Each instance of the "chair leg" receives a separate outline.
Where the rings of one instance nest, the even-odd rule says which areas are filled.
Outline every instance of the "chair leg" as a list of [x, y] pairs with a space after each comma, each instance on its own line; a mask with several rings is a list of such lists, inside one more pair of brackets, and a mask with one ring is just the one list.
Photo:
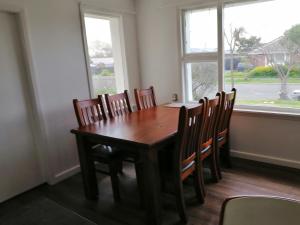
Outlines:
[[205, 195], [204, 179], [203, 172], [203, 167], [202, 162], [197, 163], [199, 164], [196, 168], [194, 172], [194, 187], [196, 192], [197, 198], [202, 205], [204, 203]]
[[183, 193], [182, 180], [181, 182], [180, 176], [179, 178], [175, 183], [175, 194], [177, 209], [182, 222], [185, 223], [187, 223], [187, 218], [185, 204]]
[[221, 167], [220, 162], [220, 154], [221, 148], [222, 147], [218, 146], [216, 148], [215, 156], [216, 162], [216, 166], [218, 178], [218, 180], [222, 179]]
[[209, 159], [210, 161], [210, 169], [213, 181], [216, 182], [218, 182], [219, 178], [219, 172], [217, 167], [218, 167], [217, 163], [217, 159], [216, 158], [217, 154], [215, 154], [215, 149], [214, 152], [212, 154]]
[[225, 144], [224, 143], [224, 147], [223, 151], [224, 153], [223, 157], [224, 155], [224, 160], [226, 164], [227, 168], [232, 168], [232, 166], [230, 154], [230, 145], [229, 138]]
[[110, 174], [112, 187], [113, 191], [114, 200], [117, 202], [119, 202], [121, 200], [120, 195], [119, 186], [118, 169], [118, 163], [114, 162], [111, 162], [109, 165]]

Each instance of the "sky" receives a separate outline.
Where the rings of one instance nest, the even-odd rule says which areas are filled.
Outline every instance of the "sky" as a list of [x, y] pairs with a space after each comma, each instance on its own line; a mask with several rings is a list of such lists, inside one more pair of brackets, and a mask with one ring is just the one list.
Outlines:
[[[261, 42], [264, 43], [269, 42], [283, 35], [284, 32], [296, 24], [300, 24], [300, 0], [277, 0], [273, 1], [269, 1], [245, 5], [229, 5], [224, 8], [224, 26], [225, 32], [228, 32], [230, 25], [234, 28], [243, 27], [245, 28], [247, 36], [253, 35], [256, 36], [261, 37]], [[192, 35], [191, 42], [191, 47], [200, 48], [198, 47], [207, 48], [216, 48], [217, 44], [217, 39], [216, 35], [217, 31], [217, 27], [216, 10], [212, 10], [208, 11], [200, 11], [193, 13], [191, 23], [191, 29]]]
[[112, 41], [111, 38], [110, 25], [110, 21], [106, 19], [94, 18], [85, 16], [85, 24], [87, 36], [87, 41], [89, 46], [92, 42], [93, 42], [97, 40], [107, 43], [111, 45]]
[[[224, 8], [224, 28], [227, 34], [231, 24], [232, 28], [244, 27], [246, 31], [246, 36], [254, 35], [260, 37], [262, 43], [267, 43], [281, 36], [288, 29], [294, 25], [300, 23], [300, 0], [275, 0], [251, 4], [237, 5], [229, 5]], [[190, 26], [191, 28], [190, 33], [191, 35], [190, 44], [192, 48], [198, 48], [217, 49], [217, 12], [215, 8], [211, 10], [207, 11], [194, 10], [191, 16]], [[88, 43], [89, 45], [96, 40], [111, 44], [110, 24], [109, 20], [89, 17], [85, 17], [85, 23], [87, 34]], [[228, 48], [225, 44], [226, 50]]]

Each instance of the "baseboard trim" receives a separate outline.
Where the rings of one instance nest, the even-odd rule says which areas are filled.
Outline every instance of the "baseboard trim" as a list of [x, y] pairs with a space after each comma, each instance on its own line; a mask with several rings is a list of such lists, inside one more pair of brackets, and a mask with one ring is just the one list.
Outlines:
[[251, 153], [247, 152], [243, 152], [231, 149], [231, 155], [234, 157], [251, 160], [254, 161], [262, 162], [275, 165], [293, 168], [298, 169], [300, 169], [300, 162], [298, 161], [291, 160], [278, 158], [279, 157], [274, 157], [258, 154]]
[[59, 173], [55, 175], [53, 180], [50, 180], [52, 181], [48, 183], [51, 185], [55, 184], [74, 175], [80, 172], [80, 165], [76, 165]]

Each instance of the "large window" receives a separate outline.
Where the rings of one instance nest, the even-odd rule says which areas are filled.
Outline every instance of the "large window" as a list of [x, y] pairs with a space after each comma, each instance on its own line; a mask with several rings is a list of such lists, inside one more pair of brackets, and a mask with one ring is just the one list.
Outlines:
[[[202, 14], [191, 19], [194, 10], [183, 14], [184, 28], [183, 36], [184, 56], [191, 53], [198, 52], [204, 53], [208, 56], [217, 49], [216, 40], [224, 40], [223, 44], [219, 42], [224, 50], [223, 54], [219, 53], [214, 65], [216, 67], [223, 64], [224, 68], [218, 68], [219, 71], [224, 71], [223, 75], [212, 70], [212, 61], [203, 62], [200, 67], [198, 62], [184, 65], [185, 77], [189, 78], [185, 86], [187, 90], [186, 101], [196, 100], [211, 93], [215, 92], [212, 81], [220, 81], [223, 77], [224, 85], [223, 89], [227, 91], [234, 87], [237, 89], [237, 106], [276, 111], [294, 111], [299, 112], [300, 106], [300, 19], [299, 12], [300, 0], [261, 0], [244, 1], [227, 4], [219, 8], [219, 13], [210, 9], [199, 10]], [[219, 29], [224, 31], [217, 34], [217, 26], [216, 22], [219, 15]], [[208, 88], [203, 87], [204, 82]], [[206, 72], [205, 67], [210, 68]], [[209, 81], [213, 85], [208, 85]]]
[[123, 49], [121, 38], [120, 19], [117, 17], [103, 16], [92, 14], [84, 14], [84, 19], [86, 43], [88, 54], [89, 78], [91, 91], [91, 95], [95, 97], [100, 94], [108, 93], [113, 94], [124, 90], [125, 78], [124, 74], [125, 74], [123, 66], [124, 64], [122, 54]]
[[225, 89], [227, 90], [234, 86], [238, 91], [237, 100], [237, 104], [260, 106], [288, 108], [300, 108], [300, 22], [299, 9], [300, 5], [298, 0], [275, 0], [273, 1], [259, 2], [247, 4], [226, 5], [224, 11], [224, 27], [225, 67]]
[[188, 101], [198, 101], [203, 96], [213, 97], [218, 89], [218, 83], [217, 52], [218, 48], [217, 35], [217, 8], [210, 8], [208, 9], [186, 10], [183, 13], [183, 53], [182, 62], [184, 69], [184, 73], [186, 88], [185, 96]]

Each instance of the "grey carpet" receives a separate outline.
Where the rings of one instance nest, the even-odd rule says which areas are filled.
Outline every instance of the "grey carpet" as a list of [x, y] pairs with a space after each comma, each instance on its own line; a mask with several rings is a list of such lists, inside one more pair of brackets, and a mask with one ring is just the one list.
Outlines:
[[12, 208], [1, 215], [0, 216], [0, 224], [11, 225], [94, 225], [96, 224], [63, 207], [51, 200], [44, 197], [39, 197], [29, 204], [24, 205], [21, 207]]

